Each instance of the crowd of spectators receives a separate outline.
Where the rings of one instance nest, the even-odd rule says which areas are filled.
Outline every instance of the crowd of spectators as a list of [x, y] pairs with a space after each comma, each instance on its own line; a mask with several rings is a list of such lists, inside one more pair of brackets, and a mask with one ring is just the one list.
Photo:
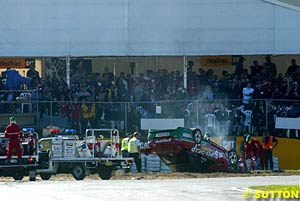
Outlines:
[[[144, 73], [142, 72], [136, 77], [121, 71], [118, 76], [107, 70], [103, 73], [88, 73], [82, 68], [71, 69], [70, 86], [67, 85], [65, 69], [52, 68], [45, 76], [41, 77], [33, 67], [26, 75], [33, 80], [28, 89], [37, 90], [34, 94], [39, 102], [40, 119], [47, 115], [55, 115], [66, 118], [72, 127], [82, 132], [86, 127], [116, 127], [123, 131], [126, 126], [128, 131], [140, 130], [140, 118], [160, 117], [165, 118], [185, 118], [186, 126], [200, 126], [205, 130], [205, 114], [211, 113], [215, 115], [219, 133], [232, 134], [241, 134], [245, 129], [243, 123], [246, 117], [243, 111], [252, 110], [251, 125], [251, 133], [260, 134], [261, 130], [268, 125], [274, 129], [274, 116], [295, 117], [300, 117], [299, 97], [300, 93], [300, 68], [297, 64], [295, 59], [291, 59], [291, 65], [287, 67], [286, 74], [277, 73], [277, 67], [271, 60], [271, 56], [265, 56], [266, 61], [261, 65], [256, 59], [248, 69], [244, 64], [245, 58], [241, 56], [235, 66], [235, 71], [231, 74], [224, 70], [220, 77], [211, 69], [206, 70], [201, 68], [196, 72], [190, 65], [187, 75], [187, 89], [184, 88], [183, 74], [179, 70], [169, 72], [165, 69], [153, 70], [148, 70]], [[155, 106], [161, 106], [162, 112], [157, 114]], [[1, 82], [0, 89], [5, 91], [5, 83]], [[1, 75], [4, 81], [5, 74]]]

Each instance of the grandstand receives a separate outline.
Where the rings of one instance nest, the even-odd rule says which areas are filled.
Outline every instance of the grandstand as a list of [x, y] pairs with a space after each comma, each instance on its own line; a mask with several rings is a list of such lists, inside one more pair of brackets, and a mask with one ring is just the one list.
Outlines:
[[[224, 1], [216, 0], [207, 1], [191, 0], [184, 1], [176, 0], [155, 0], [150, 2], [133, 0], [112, 0], [60, 1], [56, 0], [43, 2], [12, 0], [8, 3], [2, 3], [0, 42], [0, 67], [4, 73], [8, 67], [16, 68], [22, 76], [26, 76], [30, 66], [34, 65], [41, 78], [38, 82], [30, 86], [22, 86], [23, 90], [34, 89], [30, 102], [17, 99], [21, 93], [14, 93], [14, 100], [7, 99], [7, 89], [3, 83], [1, 90], [3, 101], [0, 113], [4, 115], [14, 114], [31, 115], [32, 123], [42, 130], [49, 125], [64, 127], [76, 127], [81, 131], [83, 122], [77, 118], [82, 101], [87, 96], [92, 97], [87, 103], [87, 108], [94, 102], [97, 108], [93, 118], [85, 122], [85, 126], [110, 127], [117, 127], [123, 132], [141, 129], [140, 118], [182, 118], [187, 126], [196, 126], [206, 130], [205, 115], [209, 113], [215, 115], [215, 135], [240, 135], [245, 131], [260, 135], [260, 128], [270, 128], [275, 133], [276, 116], [294, 118], [298, 117], [297, 105], [299, 98], [299, 75], [297, 61], [300, 62], [300, 38], [299, 5], [287, 0], [228, 0]], [[249, 105], [243, 103], [243, 89], [250, 81], [255, 91]], [[299, 137], [296, 129], [288, 132], [278, 130], [276, 135], [294, 137]], [[266, 60], [267, 55], [276, 66], [276, 75], [269, 67]], [[293, 58], [296, 62], [295, 70], [288, 74], [288, 67], [292, 65]], [[246, 110], [252, 110], [251, 116], [244, 117]], [[239, 118], [231, 117], [237, 108]], [[235, 68], [242, 66], [243, 71], [237, 73]], [[238, 63], [242, 55], [244, 59], [243, 63]], [[3, 73], [2, 81], [7, 81]], [[14, 107], [5, 107], [8, 103]], [[156, 109], [161, 107], [161, 113]]]

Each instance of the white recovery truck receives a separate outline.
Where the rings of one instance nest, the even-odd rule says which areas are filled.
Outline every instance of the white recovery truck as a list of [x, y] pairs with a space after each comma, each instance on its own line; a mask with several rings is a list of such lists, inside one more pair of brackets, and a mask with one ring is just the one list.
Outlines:
[[120, 141], [119, 132], [115, 129], [86, 129], [85, 136], [81, 141], [75, 136], [61, 136], [44, 138], [40, 139], [38, 143], [40, 147], [39, 156], [39, 164], [37, 172], [44, 181], [50, 179], [51, 175], [60, 174], [67, 174], [71, 173], [76, 180], [83, 180], [88, 174], [98, 174], [102, 180], [109, 180], [112, 176], [112, 171], [118, 169], [124, 169], [124, 171], [129, 168], [133, 162], [133, 158], [123, 158], [120, 154]]
[[36, 170], [38, 166], [38, 161], [39, 161], [37, 141], [38, 141], [38, 135], [33, 128], [23, 128], [22, 130], [23, 136], [20, 140], [20, 144], [22, 153], [22, 158], [19, 162], [17, 157], [14, 153], [9, 161], [7, 159], [7, 155], [9, 139], [4, 137], [4, 134], [0, 134], [0, 176], [12, 177], [16, 180], [22, 180], [25, 176], [29, 176], [30, 181], [36, 181]]

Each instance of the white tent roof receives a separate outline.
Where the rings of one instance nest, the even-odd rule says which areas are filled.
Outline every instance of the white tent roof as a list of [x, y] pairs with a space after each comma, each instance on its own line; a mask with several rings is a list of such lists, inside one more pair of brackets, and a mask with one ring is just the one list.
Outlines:
[[[125, 56], [170, 55], [220, 55], [243, 54], [300, 54], [300, 11], [291, 7], [276, 4], [275, 0], [185, 0], [129, 0], [51, 0], [47, 1], [29, 0], [0, 0], [1, 9], [0, 16], [0, 57], [37, 56]], [[278, 3], [289, 3], [282, 0]]]

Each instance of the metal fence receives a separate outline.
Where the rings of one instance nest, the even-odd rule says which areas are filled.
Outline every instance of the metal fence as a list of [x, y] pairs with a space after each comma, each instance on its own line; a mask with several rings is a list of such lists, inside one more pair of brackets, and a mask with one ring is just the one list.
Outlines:
[[[118, 128], [123, 136], [126, 132], [141, 131], [141, 119], [161, 118], [168, 119], [170, 118], [183, 119], [185, 127], [199, 127], [203, 131], [217, 136], [236, 135], [241, 135], [246, 132], [256, 135], [261, 135], [263, 129], [268, 129], [273, 133], [279, 135], [283, 134], [284, 132], [275, 128], [275, 121], [276, 117], [289, 117], [293, 118], [300, 117], [300, 101], [296, 100], [251, 100], [248, 105], [243, 105], [241, 100], [215, 100], [211, 101], [197, 100], [171, 101], [135, 102], [110, 103], [106, 102], [83, 102], [40, 101], [34, 100], [4, 101], [0, 102], [1, 125], [4, 126], [8, 124], [8, 119], [4, 119], [5, 116], [16, 115], [24, 120], [18, 122], [23, 126], [34, 126], [42, 132], [44, 128], [54, 127], [58, 127], [62, 129], [72, 128], [81, 133], [87, 128]], [[93, 112], [91, 116], [83, 114], [82, 110], [85, 106], [86, 113]]]

